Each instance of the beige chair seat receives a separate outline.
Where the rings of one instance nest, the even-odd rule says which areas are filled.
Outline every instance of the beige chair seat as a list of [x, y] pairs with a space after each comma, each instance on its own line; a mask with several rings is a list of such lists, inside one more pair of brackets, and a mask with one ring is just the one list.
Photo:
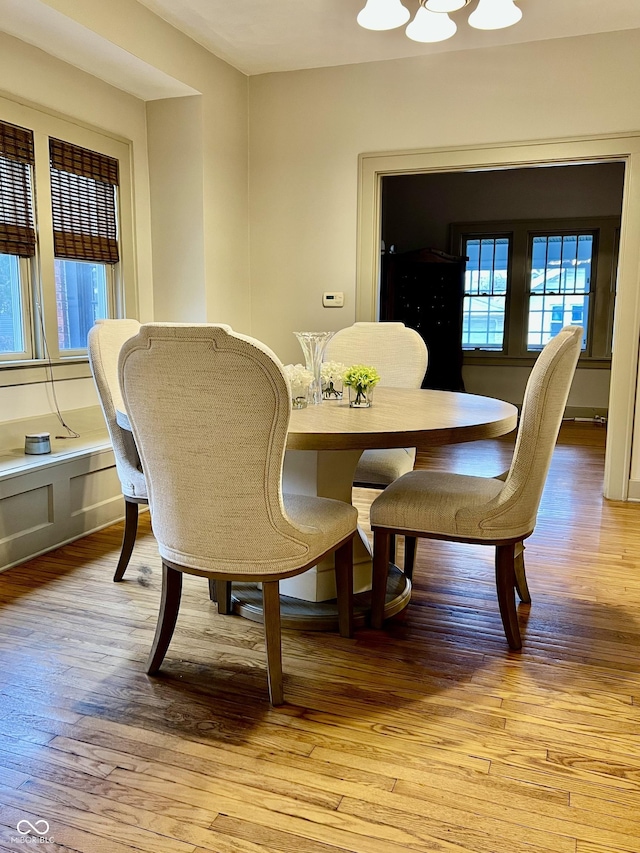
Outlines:
[[142, 471], [130, 467], [121, 481], [124, 496], [148, 500], [146, 480]]
[[331, 499], [284, 493], [283, 498], [284, 508], [291, 522], [306, 534], [306, 541], [309, 547], [307, 560], [314, 560], [331, 548], [334, 543], [351, 535], [358, 521], [358, 510], [353, 506], [344, 502]]
[[[394, 529], [397, 533], [421, 531], [422, 535], [429, 534], [455, 538], [466, 537], [476, 539], [489, 538], [495, 540], [495, 529], [484, 530], [482, 524], [491, 503], [503, 490], [505, 483], [497, 479], [419, 470], [410, 472], [394, 483], [390, 484], [371, 507], [371, 525]], [[523, 535], [530, 531], [522, 531]]]
[[[284, 493], [282, 497], [285, 513], [292, 527], [304, 537], [297, 541], [291, 538], [283, 547], [275, 548], [270, 552], [265, 548], [263, 554], [251, 549], [252, 553], [241, 560], [235, 556], [241, 550], [230, 538], [228, 552], [223, 555], [213, 554], [210, 558], [206, 553], [192, 554], [163, 542], [159, 543], [160, 554], [165, 559], [191, 569], [197, 574], [222, 571], [234, 575], [240, 582], [243, 575], [252, 576], [277, 571], [283, 577], [289, 570], [296, 574], [301, 564], [311, 565], [334, 547], [336, 543], [352, 536], [358, 520], [358, 513], [355, 507], [344, 502], [332, 499]], [[247, 535], [251, 535], [252, 518], [248, 515], [245, 520]]]
[[372, 449], [364, 451], [358, 463], [353, 482], [357, 485], [383, 488], [387, 486], [400, 476], [413, 470], [416, 453], [416, 448], [391, 448], [387, 449]]

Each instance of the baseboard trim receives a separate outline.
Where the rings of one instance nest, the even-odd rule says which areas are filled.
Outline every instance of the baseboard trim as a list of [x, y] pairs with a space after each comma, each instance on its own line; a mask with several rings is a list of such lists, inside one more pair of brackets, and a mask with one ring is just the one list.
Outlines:
[[596, 417], [607, 420], [608, 415], [608, 408], [595, 408], [585, 407], [567, 406], [565, 410], [565, 419], [574, 418], [595, 419]]
[[629, 482], [628, 495], [627, 499], [630, 501], [640, 501], [640, 480], [630, 480]]

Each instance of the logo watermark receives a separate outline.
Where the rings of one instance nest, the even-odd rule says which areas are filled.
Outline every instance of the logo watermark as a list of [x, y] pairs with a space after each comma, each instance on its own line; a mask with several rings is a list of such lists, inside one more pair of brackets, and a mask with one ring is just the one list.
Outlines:
[[11, 842], [15, 844], [28, 844], [30, 845], [54, 843], [54, 836], [49, 836], [50, 826], [47, 820], [43, 819], [38, 819], [33, 823], [25, 818], [17, 822], [16, 829], [19, 835], [10, 837]]

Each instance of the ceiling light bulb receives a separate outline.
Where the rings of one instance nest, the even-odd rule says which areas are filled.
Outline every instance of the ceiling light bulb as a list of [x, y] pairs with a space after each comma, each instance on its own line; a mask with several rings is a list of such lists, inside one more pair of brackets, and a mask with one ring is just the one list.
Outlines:
[[514, 5], [514, 0], [479, 0], [478, 8], [469, 16], [469, 24], [473, 27], [484, 30], [490, 30], [504, 28], [514, 25], [522, 18], [522, 12], [518, 7]]
[[469, 0], [426, 0], [424, 6], [429, 10], [433, 12], [444, 13], [451, 13], [463, 8], [471, 1]]
[[360, 12], [357, 17], [357, 23], [362, 27], [371, 30], [388, 30], [396, 28], [406, 23], [410, 17], [410, 12], [402, 4], [401, 0], [367, 0], [366, 6]]
[[418, 10], [414, 19], [406, 28], [406, 35], [411, 39], [417, 42], [428, 43], [443, 41], [453, 36], [458, 28], [455, 23], [447, 14], [432, 12], [421, 6]]

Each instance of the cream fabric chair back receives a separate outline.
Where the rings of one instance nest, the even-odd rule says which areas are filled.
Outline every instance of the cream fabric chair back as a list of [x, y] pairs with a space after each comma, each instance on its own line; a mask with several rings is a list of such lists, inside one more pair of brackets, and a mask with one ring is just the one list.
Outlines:
[[419, 333], [401, 323], [391, 322], [358, 322], [353, 325], [337, 332], [328, 343], [325, 350], [325, 360], [341, 362], [348, 366], [358, 363], [374, 366], [380, 375], [380, 386], [404, 388], [420, 388], [427, 368], [428, 354], [426, 345]]
[[547, 345], [538, 356], [527, 383], [512, 463], [501, 492], [493, 501], [478, 508], [460, 510], [457, 516], [461, 534], [469, 522], [475, 536], [478, 525], [488, 537], [492, 534], [505, 539], [529, 535], [534, 528], [539, 505], [582, 344], [583, 328], [575, 326], [564, 327]]
[[132, 319], [119, 319], [117, 320], [98, 320], [88, 333], [88, 356], [99, 398], [111, 440], [118, 474], [124, 496], [133, 497], [146, 497], [146, 486], [144, 476], [141, 470], [139, 456], [131, 433], [121, 428], [116, 421], [116, 410], [124, 408], [118, 380], [118, 359], [121, 348], [125, 341], [138, 333], [141, 323]]
[[302, 565], [309, 550], [312, 529], [294, 525], [285, 512], [281, 490], [282, 470], [290, 413], [288, 385], [278, 358], [262, 343], [219, 325], [147, 324], [123, 347], [120, 358], [121, 388], [147, 480], [153, 528], [162, 558], [178, 565], [204, 571], [241, 575], [268, 571], [282, 573]]

